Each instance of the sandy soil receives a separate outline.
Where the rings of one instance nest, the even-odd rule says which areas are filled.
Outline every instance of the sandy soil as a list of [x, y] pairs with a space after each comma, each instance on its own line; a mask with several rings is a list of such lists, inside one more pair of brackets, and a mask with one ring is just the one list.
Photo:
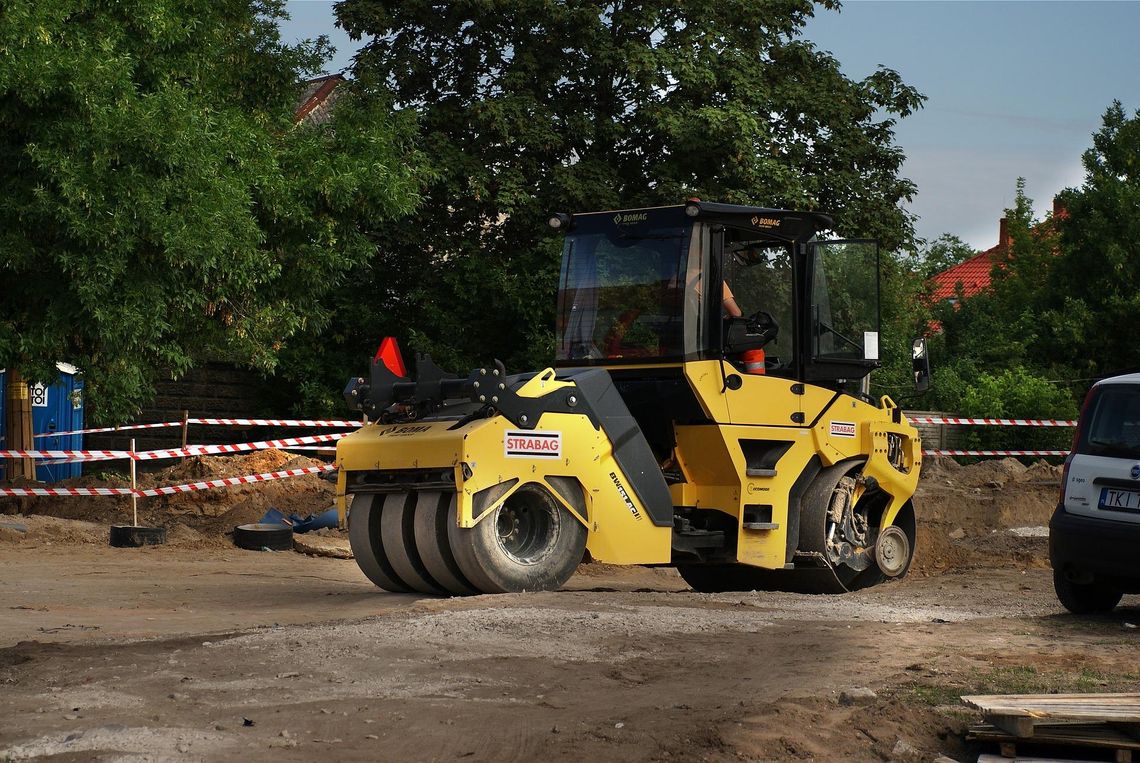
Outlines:
[[[369, 585], [351, 560], [235, 550], [221, 536], [236, 501], [169, 503], [161, 516], [172, 529], [172, 544], [155, 549], [111, 549], [105, 543], [111, 511], [93, 501], [65, 506], [72, 516], [0, 515], [0, 759], [103, 760], [526, 760], [932, 760], [940, 754], [963, 761], [977, 757], [963, 733], [974, 716], [957, 702], [960, 695], [985, 691], [1139, 691], [1140, 597], [1130, 597], [1111, 617], [1083, 619], [1063, 614], [1052, 593], [1044, 536], [1031, 529], [1043, 527], [1056, 499], [1057, 469], [998, 461], [970, 467], [930, 463], [917, 498], [922, 543], [911, 576], [843, 598], [764, 593], [706, 595], [691, 592], [671, 570], [584, 565], [564, 592], [446, 599], [387, 594]], [[307, 499], [321, 509], [327, 483], [315, 482]], [[51, 513], [56, 503], [22, 507]], [[257, 501], [238, 494], [249, 514]]]

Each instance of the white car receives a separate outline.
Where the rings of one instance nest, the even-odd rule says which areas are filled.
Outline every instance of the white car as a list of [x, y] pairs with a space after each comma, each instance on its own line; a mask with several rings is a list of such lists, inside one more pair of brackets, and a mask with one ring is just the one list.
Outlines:
[[1140, 374], [1130, 374], [1104, 379], [1092, 387], [1084, 403], [1072, 449], [1064, 464], [1060, 502], [1050, 522], [1050, 553], [1056, 593], [1061, 603], [1073, 613], [1109, 612], [1118, 604], [1123, 594], [1140, 592]]

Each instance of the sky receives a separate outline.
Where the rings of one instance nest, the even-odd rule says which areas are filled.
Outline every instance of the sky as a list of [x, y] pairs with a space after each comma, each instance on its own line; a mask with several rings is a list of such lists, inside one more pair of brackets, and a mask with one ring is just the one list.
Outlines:
[[[1013, 203], [1017, 179], [1022, 176], [1039, 217], [1052, 208], [1052, 197], [1063, 188], [1080, 186], [1083, 178], [1081, 154], [1086, 150], [1106, 108], [1117, 98], [1130, 114], [1140, 108], [1140, 44], [1140, 2], [1102, 2], [1075, 0], [847, 0], [839, 13], [820, 9], [805, 29], [804, 36], [837, 58], [847, 76], [860, 80], [881, 65], [899, 72], [903, 80], [929, 97], [923, 109], [896, 125], [896, 141], [908, 156], [901, 173], [918, 184], [918, 195], [907, 208], [916, 215], [918, 236], [930, 240], [944, 233], [955, 234], [980, 250], [997, 244], [999, 219]], [[327, 34], [338, 49], [328, 71], [346, 70], [360, 44], [335, 27], [332, 0], [292, 0], [286, 4], [292, 19], [281, 26], [287, 42]]]

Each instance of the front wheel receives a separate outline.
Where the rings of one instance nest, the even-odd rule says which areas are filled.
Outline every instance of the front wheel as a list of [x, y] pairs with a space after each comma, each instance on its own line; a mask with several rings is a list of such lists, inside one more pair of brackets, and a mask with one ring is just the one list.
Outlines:
[[904, 577], [913, 559], [916, 537], [913, 505], [908, 500], [895, 520], [895, 524], [880, 531], [879, 527], [885, 496], [865, 495], [861, 486], [861, 466], [848, 461], [822, 470], [809, 487], [801, 503], [799, 546], [801, 551], [816, 553], [824, 559], [842, 588], [849, 591], [873, 586], [889, 578], [898, 579]]
[[1122, 598], [1122, 592], [1115, 587], [1094, 581], [1087, 583], [1075, 583], [1062, 571], [1053, 569], [1054, 588], [1059, 601], [1066, 609], [1075, 614], [1084, 614], [1105, 613], [1113, 610]]
[[453, 554], [460, 568], [471, 582], [487, 593], [554, 590], [566, 583], [582, 560], [586, 550], [587, 529], [540, 485], [528, 484], [520, 488], [472, 529], [450, 528]]

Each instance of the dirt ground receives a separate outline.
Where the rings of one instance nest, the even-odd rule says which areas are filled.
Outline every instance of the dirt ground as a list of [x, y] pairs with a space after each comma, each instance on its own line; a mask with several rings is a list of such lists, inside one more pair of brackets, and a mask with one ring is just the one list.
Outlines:
[[[976, 464], [928, 463], [916, 502], [921, 532], [915, 566], [905, 580], [840, 597], [755, 592], [710, 595], [692, 593], [672, 570], [584, 565], [563, 592], [446, 599], [387, 594], [369, 584], [352, 561], [287, 552], [246, 552], [230, 546], [225, 530], [258, 519], [269, 506], [304, 515], [330, 506], [333, 486], [314, 477], [143, 503], [144, 520], [168, 526], [170, 544], [148, 549], [113, 549], [106, 544], [108, 524], [129, 519], [124, 501], [74, 498], [4, 503], [0, 520], [0, 760], [473, 760], [820, 760], [885, 761], [974, 760], [981, 749], [963, 738], [975, 716], [957, 698], [970, 693], [1139, 690], [1140, 597], [1130, 597], [1108, 618], [1077, 618], [1063, 613], [1052, 592], [1043, 528], [1056, 501], [1058, 468], [1001, 461]], [[145, 479], [156, 484], [306, 465], [308, 460], [272, 451], [245, 458], [191, 460]], [[344, 544], [336, 531], [323, 531], [318, 544]], [[116, 475], [83, 478], [89, 484], [116, 484]]]

